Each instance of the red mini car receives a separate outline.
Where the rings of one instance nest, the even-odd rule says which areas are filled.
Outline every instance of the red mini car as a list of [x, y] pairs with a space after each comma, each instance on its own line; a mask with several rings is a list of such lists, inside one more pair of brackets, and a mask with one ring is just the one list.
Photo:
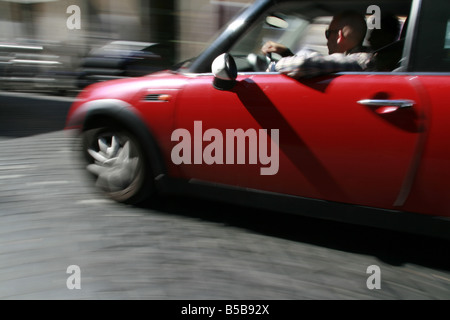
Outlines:
[[[81, 93], [68, 114], [67, 127], [81, 133], [87, 170], [93, 174], [99, 187], [118, 202], [136, 203], [159, 193], [182, 193], [311, 216], [449, 238], [450, 198], [450, 4], [449, 0], [319, 1], [285, 1], [259, 0], [241, 13], [202, 54], [178, 68], [137, 78], [109, 81], [91, 86]], [[394, 68], [389, 71], [343, 72], [297, 80], [276, 72], [265, 72], [269, 61], [261, 52], [262, 44], [269, 40], [283, 43], [294, 51], [308, 45], [319, 51], [326, 49], [324, 32], [332, 15], [349, 8], [365, 13], [372, 19], [378, 18], [372, 8], [395, 15], [403, 28], [399, 39], [385, 47], [399, 54]]]

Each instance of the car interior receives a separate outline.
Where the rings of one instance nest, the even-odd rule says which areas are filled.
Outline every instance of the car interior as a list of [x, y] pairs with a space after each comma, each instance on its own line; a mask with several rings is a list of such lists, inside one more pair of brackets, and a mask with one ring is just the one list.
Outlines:
[[[275, 54], [270, 57], [265, 57], [261, 52], [261, 47], [266, 41], [270, 40], [284, 44], [294, 53], [306, 47], [324, 54], [328, 54], [324, 33], [334, 14], [346, 10], [355, 10], [366, 14], [367, 22], [372, 16], [373, 12], [369, 12], [368, 8], [376, 3], [382, 15], [392, 15], [398, 19], [399, 31], [395, 39], [390, 43], [386, 43], [383, 47], [371, 50], [377, 55], [376, 71], [389, 72], [398, 70], [403, 54], [404, 40], [406, 36], [408, 18], [411, 8], [411, 0], [398, 1], [321, 1], [293, 3], [282, 3], [274, 8], [250, 28], [239, 40], [230, 51], [236, 61], [237, 67], [239, 72], [265, 71], [271, 60], [276, 61], [282, 57]], [[369, 38], [372, 32], [377, 32], [369, 27], [364, 44], [370, 48]]]

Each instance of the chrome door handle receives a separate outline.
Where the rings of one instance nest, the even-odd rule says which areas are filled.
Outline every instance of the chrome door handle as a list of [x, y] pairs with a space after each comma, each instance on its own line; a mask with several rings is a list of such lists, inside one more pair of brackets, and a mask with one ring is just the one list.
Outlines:
[[357, 103], [368, 106], [380, 106], [380, 107], [384, 106], [388, 107], [405, 108], [410, 108], [414, 106], [415, 105], [415, 101], [411, 100], [397, 100], [377, 99], [365, 99], [357, 101]]

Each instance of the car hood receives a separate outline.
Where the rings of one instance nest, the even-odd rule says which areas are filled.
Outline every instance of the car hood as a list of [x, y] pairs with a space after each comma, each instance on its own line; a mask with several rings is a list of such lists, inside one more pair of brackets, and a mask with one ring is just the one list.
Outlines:
[[86, 110], [86, 105], [90, 102], [102, 100], [118, 100], [130, 104], [142, 94], [150, 89], [180, 89], [185, 85], [188, 80], [188, 76], [172, 71], [163, 71], [140, 77], [105, 81], [93, 84], [87, 87], [77, 96], [68, 113], [66, 125], [66, 129], [77, 127]]
[[187, 77], [182, 74], [171, 71], [163, 71], [141, 77], [112, 80], [96, 83], [89, 86], [79, 95], [78, 100], [87, 101], [102, 99], [116, 99], [126, 101], [131, 101], [135, 95], [144, 89], [160, 88], [169, 89], [181, 89], [187, 81]]

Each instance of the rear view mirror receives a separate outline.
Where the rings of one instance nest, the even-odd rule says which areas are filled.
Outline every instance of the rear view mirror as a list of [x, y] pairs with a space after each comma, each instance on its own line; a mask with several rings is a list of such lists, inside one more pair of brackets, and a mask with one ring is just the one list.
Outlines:
[[279, 17], [272, 15], [266, 17], [266, 23], [270, 26], [275, 28], [284, 29], [288, 28], [288, 24], [289, 25], [287, 21]]
[[214, 60], [212, 64], [212, 72], [214, 76], [213, 87], [219, 90], [229, 90], [235, 86], [237, 75], [237, 68], [234, 59], [231, 55], [227, 53], [223, 53]]

